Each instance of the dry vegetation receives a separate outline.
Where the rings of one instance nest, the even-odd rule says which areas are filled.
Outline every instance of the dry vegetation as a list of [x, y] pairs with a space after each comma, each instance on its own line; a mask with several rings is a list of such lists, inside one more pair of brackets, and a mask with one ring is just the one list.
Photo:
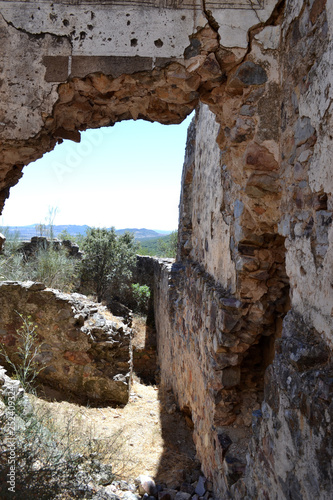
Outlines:
[[[136, 478], [140, 474], [146, 474], [154, 477], [156, 481], [170, 486], [181, 484], [187, 474], [198, 468], [198, 463], [195, 459], [195, 452], [190, 429], [186, 424], [183, 415], [176, 410], [170, 393], [167, 399], [161, 398], [160, 392], [157, 386], [141, 384], [139, 377], [134, 376], [129, 403], [124, 407], [117, 407], [105, 406], [101, 408], [82, 406], [73, 402], [61, 401], [57, 392], [51, 389], [45, 391], [46, 398], [31, 396], [34, 404], [48, 412], [52, 417], [54, 426], [60, 428], [70, 420], [72, 423], [71, 427], [72, 439], [79, 441], [91, 438], [113, 449], [111, 455], [112, 464], [114, 473], [122, 479], [128, 480]], [[144, 339], [145, 323], [140, 317], [135, 317], [133, 328], [135, 335], [134, 344], [142, 347]]]
[[186, 470], [190, 471], [198, 465], [194, 458], [195, 452], [191, 437], [191, 431], [186, 425], [182, 415], [178, 412], [167, 413], [171, 408], [163, 406], [159, 399], [159, 392], [157, 387], [144, 385], [134, 381], [129, 402], [124, 408], [117, 407], [90, 408], [67, 402], [46, 402], [39, 398], [38, 405], [47, 405], [53, 416], [56, 424], [60, 426], [70, 418], [73, 419], [73, 437], [92, 434], [95, 439], [110, 441], [116, 452], [113, 458], [113, 471], [123, 479], [135, 478], [140, 474], [147, 474], [168, 485], [176, 484], [183, 480]]

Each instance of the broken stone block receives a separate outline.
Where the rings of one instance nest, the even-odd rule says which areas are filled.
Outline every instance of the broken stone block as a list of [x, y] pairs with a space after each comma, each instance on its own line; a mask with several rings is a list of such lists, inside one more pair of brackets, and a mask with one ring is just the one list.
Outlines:
[[200, 476], [198, 482], [198, 483], [195, 489], [195, 493], [200, 497], [204, 496], [204, 495], [206, 492], [206, 478], [202, 476]]
[[222, 383], [225, 388], [230, 388], [235, 386], [239, 384], [240, 382], [241, 373], [240, 366], [233, 366], [235, 367], [230, 367], [222, 369]]

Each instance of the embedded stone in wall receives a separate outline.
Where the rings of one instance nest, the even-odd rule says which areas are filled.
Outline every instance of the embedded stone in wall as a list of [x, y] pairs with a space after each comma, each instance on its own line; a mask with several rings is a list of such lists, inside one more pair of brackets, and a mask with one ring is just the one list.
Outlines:
[[39, 382], [52, 387], [64, 394], [73, 396], [79, 400], [93, 404], [109, 402], [126, 405], [129, 396], [132, 365], [132, 349], [131, 345], [132, 331], [128, 328], [116, 317], [106, 318], [104, 309], [81, 294], [65, 294], [56, 290], [45, 288], [44, 284], [29, 282], [0, 282], [0, 342], [13, 362], [20, 363], [17, 349], [19, 344], [18, 330], [22, 325], [21, 315], [36, 325], [39, 352], [37, 357], [38, 367], [42, 369], [37, 377]]
[[[331, 435], [332, 431], [333, 411], [332, 401], [333, 387], [332, 373], [333, 367], [332, 353], [329, 346], [318, 332], [305, 323], [303, 319], [294, 311], [290, 311], [285, 318], [282, 338], [277, 341], [277, 353], [272, 365], [267, 370], [265, 380], [265, 399], [261, 411], [253, 413], [253, 438], [249, 449], [248, 464], [245, 480], [248, 489], [247, 494], [249, 498], [291, 498], [309, 500], [316, 498], [327, 500], [331, 499], [333, 479], [331, 463], [333, 452]], [[233, 498], [239, 499], [243, 498], [239, 494], [234, 494]], [[235, 493], [239, 485], [235, 484]]]

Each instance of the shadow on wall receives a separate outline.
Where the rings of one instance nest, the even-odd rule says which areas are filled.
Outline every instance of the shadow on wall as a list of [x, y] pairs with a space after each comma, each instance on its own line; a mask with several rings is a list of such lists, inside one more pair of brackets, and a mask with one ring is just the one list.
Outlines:
[[[229, 296], [213, 278], [195, 263], [187, 262], [173, 264], [156, 261], [152, 263], [155, 270], [155, 306], [159, 362], [161, 371], [161, 398], [173, 389], [178, 407], [184, 412], [193, 430], [193, 436], [198, 455], [207, 478], [213, 482], [217, 494], [224, 495], [246, 474], [246, 456], [252, 435], [252, 414], [260, 410], [264, 397], [264, 380], [266, 368], [272, 363], [275, 355], [275, 340], [281, 335], [283, 318], [288, 308], [289, 289], [285, 275], [284, 264], [279, 260], [277, 283], [281, 283], [283, 273], [283, 285], [268, 289], [265, 299], [266, 308], [259, 308], [266, 313], [258, 315], [258, 323], [253, 323], [255, 309], [252, 304]], [[276, 269], [272, 262], [271, 277], [273, 283]]]

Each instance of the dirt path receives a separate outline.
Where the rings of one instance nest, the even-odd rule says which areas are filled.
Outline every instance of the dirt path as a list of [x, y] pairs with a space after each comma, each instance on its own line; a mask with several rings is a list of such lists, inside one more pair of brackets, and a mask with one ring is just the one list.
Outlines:
[[114, 472], [118, 474], [124, 479], [135, 478], [140, 474], [146, 474], [154, 478], [156, 482], [163, 483], [170, 487], [181, 484], [198, 467], [198, 463], [195, 459], [195, 450], [191, 436], [191, 431], [185, 422], [183, 415], [175, 409], [173, 405], [166, 407], [159, 401], [159, 392], [157, 386], [146, 386], [137, 381], [133, 383], [129, 402], [124, 408], [116, 407], [91, 408], [64, 401], [46, 403], [50, 412], [59, 425], [71, 418], [75, 423], [75, 433], [90, 435], [95, 439], [109, 437], [110, 447], [114, 446], [116, 451], [114, 466]]
[[[156, 482], [163, 483], [170, 487], [179, 485], [185, 480], [189, 481], [198, 469], [199, 465], [195, 458], [195, 448], [192, 440], [191, 429], [186, 424], [184, 416], [176, 410], [176, 406], [170, 398], [164, 404], [160, 400], [160, 394], [157, 386], [143, 384], [135, 373], [128, 404], [124, 407], [109, 407], [93, 408], [65, 401], [56, 401], [58, 394], [54, 391], [47, 389], [48, 402], [39, 399], [39, 404], [47, 404], [49, 410], [58, 425], [71, 419], [74, 423], [74, 433], [89, 435], [94, 439], [108, 439], [111, 447], [115, 448], [113, 471], [126, 480], [135, 478], [141, 474], [145, 474], [154, 478]], [[137, 349], [144, 346], [144, 324], [142, 320], [134, 322], [135, 338], [134, 342]]]

